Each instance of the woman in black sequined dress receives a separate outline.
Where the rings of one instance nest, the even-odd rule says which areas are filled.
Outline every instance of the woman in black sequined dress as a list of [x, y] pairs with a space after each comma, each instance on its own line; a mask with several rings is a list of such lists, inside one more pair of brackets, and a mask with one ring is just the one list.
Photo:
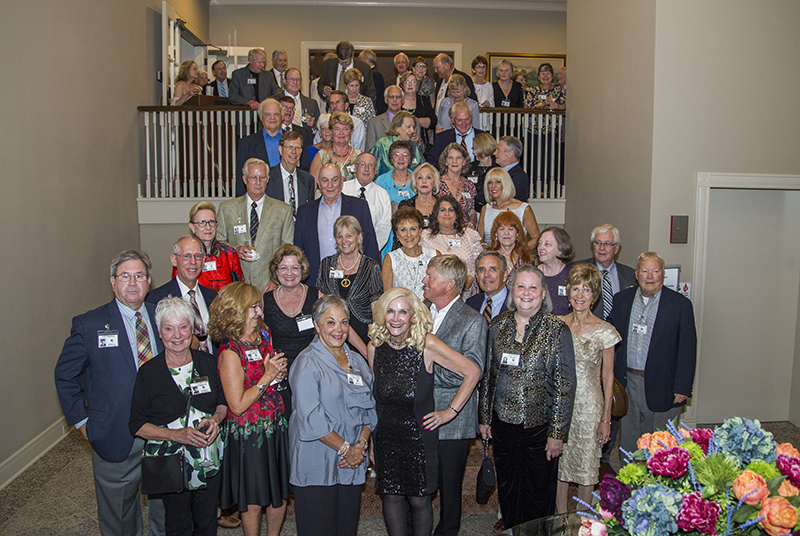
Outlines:
[[[430, 313], [414, 293], [405, 288], [395, 287], [387, 291], [375, 304], [374, 321], [369, 332], [371, 342], [368, 348], [368, 359], [374, 375], [374, 392], [377, 405], [378, 424], [373, 434], [373, 450], [376, 474], [376, 487], [382, 494], [384, 520], [390, 536], [406, 535], [406, 500], [411, 507], [413, 535], [431, 535], [433, 519], [431, 495], [437, 489], [437, 457], [438, 427], [452, 420], [466, 403], [480, 376], [480, 370], [467, 358], [451, 349], [430, 332], [433, 325]], [[433, 393], [433, 368], [435, 363], [464, 377], [462, 385], [448, 407], [435, 411]]]

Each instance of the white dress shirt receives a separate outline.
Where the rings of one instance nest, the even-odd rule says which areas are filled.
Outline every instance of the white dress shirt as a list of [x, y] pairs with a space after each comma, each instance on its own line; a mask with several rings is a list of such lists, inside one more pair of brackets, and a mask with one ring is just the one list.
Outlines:
[[457, 300], [461, 298], [458, 294], [456, 297], [443, 308], [441, 310], [437, 310], [436, 304], [432, 304], [430, 310], [433, 317], [433, 326], [432, 333], [437, 334], [438, 330], [447, 314], [449, 310], [455, 302]]
[[[372, 221], [376, 236], [379, 251], [383, 249], [387, 242], [391, 231], [391, 202], [390, 197], [387, 191], [373, 182], [371, 182], [365, 186], [365, 199], [369, 206]], [[343, 194], [360, 198], [361, 194], [361, 184], [356, 180], [344, 181], [343, 188]]]

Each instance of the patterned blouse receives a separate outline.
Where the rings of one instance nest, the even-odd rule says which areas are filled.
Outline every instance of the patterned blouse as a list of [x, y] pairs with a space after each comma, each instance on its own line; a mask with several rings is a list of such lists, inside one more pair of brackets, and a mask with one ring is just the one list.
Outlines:
[[[206, 256], [204, 260], [203, 269], [198, 279], [198, 283], [217, 292], [223, 287], [229, 283], [244, 280], [242, 270], [238, 256], [234, 248], [224, 243], [214, 239], [211, 246], [210, 251], [206, 252]], [[176, 277], [177, 269], [173, 267], [172, 274], [172, 278]]]
[[368, 97], [360, 93], [355, 103], [350, 103], [350, 114], [362, 120], [366, 126], [370, 118], [375, 117], [376, 113], [372, 100]]
[[333, 159], [326, 149], [320, 149], [318, 153], [320, 160], [320, 164], [324, 165], [328, 163], [334, 163], [339, 167], [344, 181], [352, 180], [356, 178], [356, 158], [363, 152], [358, 149], [352, 147], [352, 153], [349, 159], [343, 163], [333, 160]]
[[[560, 105], [565, 104], [566, 98], [563, 86], [556, 85], [549, 90], [544, 90], [539, 86], [534, 86], [527, 89], [523, 101], [523, 107], [533, 109], [549, 109], [549, 107], [545, 102], [548, 97], [553, 98], [556, 103]], [[547, 116], [537, 116], [542, 121], [540, 132], [552, 132], [554, 129], [554, 125], [547, 126], [546, 120]], [[535, 130], [535, 123], [531, 122], [531, 131]], [[530, 118], [536, 119], [537, 115]]]
[[469, 214], [475, 209], [475, 199], [477, 194], [476, 185], [472, 181], [462, 177], [461, 180], [463, 185], [460, 199], [451, 191], [443, 178], [440, 182], [440, 190], [437, 196], [450, 195], [457, 199], [462, 209], [464, 216], [464, 224], [466, 225], [469, 221]]

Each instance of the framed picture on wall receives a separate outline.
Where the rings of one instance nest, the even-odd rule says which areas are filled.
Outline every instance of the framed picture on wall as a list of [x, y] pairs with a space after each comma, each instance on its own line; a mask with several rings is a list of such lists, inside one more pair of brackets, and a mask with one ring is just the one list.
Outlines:
[[495, 53], [491, 52], [486, 54], [489, 65], [490, 81], [493, 82], [497, 81], [496, 69], [501, 60], [508, 60], [514, 65], [514, 71], [522, 71], [527, 76], [527, 86], [530, 87], [539, 84], [537, 73], [540, 65], [544, 63], [550, 63], [553, 68], [554, 76], [560, 68], [566, 66], [566, 55], [550, 54], [501, 53]]

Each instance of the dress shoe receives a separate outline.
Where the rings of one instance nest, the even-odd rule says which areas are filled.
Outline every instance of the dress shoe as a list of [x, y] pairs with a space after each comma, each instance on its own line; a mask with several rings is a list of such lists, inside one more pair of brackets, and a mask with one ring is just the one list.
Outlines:
[[217, 523], [219, 527], [226, 528], [238, 528], [241, 524], [241, 520], [233, 515], [222, 515], [217, 519]]

